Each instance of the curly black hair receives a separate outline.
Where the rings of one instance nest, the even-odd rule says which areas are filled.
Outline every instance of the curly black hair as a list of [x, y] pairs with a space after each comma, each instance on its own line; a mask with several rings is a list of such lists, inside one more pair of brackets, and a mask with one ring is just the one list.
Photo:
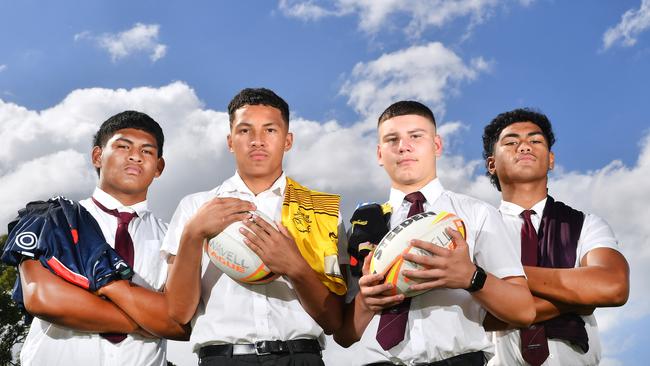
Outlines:
[[[555, 141], [555, 137], [552, 128], [552, 126], [547, 116], [540, 112], [529, 108], [520, 108], [502, 113], [496, 117], [484, 128], [484, 132], [482, 137], [483, 143], [483, 157], [486, 163], [486, 170], [487, 168], [487, 158], [493, 156], [495, 144], [496, 144], [502, 131], [507, 127], [512, 124], [520, 122], [531, 122], [535, 124], [541, 129], [550, 150]], [[490, 178], [491, 183], [501, 192], [500, 184], [496, 174], [491, 174], [488, 169], [485, 174]]]

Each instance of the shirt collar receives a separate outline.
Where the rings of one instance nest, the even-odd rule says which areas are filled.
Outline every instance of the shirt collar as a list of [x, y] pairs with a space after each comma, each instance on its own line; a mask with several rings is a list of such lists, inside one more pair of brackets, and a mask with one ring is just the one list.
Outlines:
[[[502, 200], [499, 209], [499, 211], [506, 215], [513, 216], [518, 216], [526, 209], [514, 203]], [[534, 210], [536, 215], [541, 216], [543, 212], [547, 199], [547, 196], [540, 201], [534, 205], [533, 204], [532, 210]]]
[[98, 187], [96, 187], [92, 195], [92, 197], [109, 210], [116, 209], [123, 212], [126, 211], [133, 212], [137, 213], [139, 217], [142, 217], [145, 213], [149, 212], [147, 200], [142, 201], [138, 203], [128, 206], [125, 205], [115, 198]]
[[[419, 190], [425, 197], [428, 204], [433, 204], [440, 196], [443, 193], [444, 189], [439, 179], [435, 178]], [[395, 188], [391, 188], [389, 198], [389, 204], [394, 208], [400, 207], [403, 203], [406, 193], [403, 192]]]
[[[255, 196], [245, 183], [237, 171], [236, 171], [234, 175], [230, 178], [225, 181], [222, 185], [220, 191], [224, 193], [231, 192], [244, 193], [254, 197]], [[259, 193], [262, 194], [268, 192], [272, 193], [278, 196], [283, 196], [286, 186], [286, 176], [284, 172], [282, 172], [281, 176], [274, 182], [270, 188], [265, 191]]]

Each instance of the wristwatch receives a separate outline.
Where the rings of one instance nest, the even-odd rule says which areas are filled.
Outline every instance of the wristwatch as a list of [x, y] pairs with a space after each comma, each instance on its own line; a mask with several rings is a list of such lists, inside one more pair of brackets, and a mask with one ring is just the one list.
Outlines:
[[476, 265], [476, 270], [473, 275], [471, 281], [470, 285], [466, 290], [471, 293], [479, 290], [483, 288], [484, 285], [487, 278], [487, 274], [486, 273], [480, 266]]

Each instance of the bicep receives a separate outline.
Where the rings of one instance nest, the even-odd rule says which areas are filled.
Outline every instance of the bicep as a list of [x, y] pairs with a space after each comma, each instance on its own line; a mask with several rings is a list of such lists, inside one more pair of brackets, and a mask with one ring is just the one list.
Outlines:
[[582, 259], [580, 265], [582, 267], [598, 267], [617, 272], [629, 273], [629, 267], [627, 262], [623, 255], [617, 250], [610, 248], [596, 248], [585, 254]]

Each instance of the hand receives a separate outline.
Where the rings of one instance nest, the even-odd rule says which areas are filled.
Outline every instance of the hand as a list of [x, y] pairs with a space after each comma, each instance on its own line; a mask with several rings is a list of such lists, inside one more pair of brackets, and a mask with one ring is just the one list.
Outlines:
[[423, 281], [422, 283], [411, 285], [409, 288], [414, 291], [438, 288], [456, 288], [465, 289], [469, 287], [476, 268], [470, 259], [468, 245], [466, 241], [458, 231], [449, 228], [445, 230], [452, 238], [456, 248], [452, 250], [419, 240], [412, 240], [411, 244], [415, 247], [423, 249], [433, 254], [432, 256], [425, 256], [408, 253], [403, 256], [405, 260], [421, 265], [426, 269], [420, 270], [406, 270], [402, 273], [408, 278]]
[[204, 239], [209, 239], [220, 233], [227, 227], [234, 222], [244, 220], [251, 217], [250, 211], [256, 210], [255, 205], [251, 202], [235, 198], [223, 198], [217, 197], [203, 204], [186, 225], [186, 230]]
[[367, 308], [374, 312], [378, 312], [382, 310], [396, 305], [400, 303], [405, 299], [403, 294], [393, 295], [393, 285], [389, 283], [384, 283], [384, 276], [380, 274], [370, 274], [369, 271], [370, 262], [373, 252], [372, 252], [365, 257], [362, 271], [363, 275], [359, 280], [359, 292], [357, 296]]
[[260, 217], [253, 215], [253, 218], [241, 220], [246, 227], [239, 230], [245, 238], [244, 241], [262, 260], [271, 271], [280, 275], [286, 275], [291, 279], [303, 272], [301, 271], [311, 270], [311, 268], [302, 256], [294, 240], [289, 232], [282, 224], [278, 224], [278, 229], [276, 229], [270, 224]]
[[98, 295], [109, 299], [111, 298], [111, 294], [115, 294], [117, 292], [125, 292], [128, 290], [123, 286], [129, 286], [130, 284], [128, 280], [116, 280], [110, 282], [97, 290], [96, 293]]

